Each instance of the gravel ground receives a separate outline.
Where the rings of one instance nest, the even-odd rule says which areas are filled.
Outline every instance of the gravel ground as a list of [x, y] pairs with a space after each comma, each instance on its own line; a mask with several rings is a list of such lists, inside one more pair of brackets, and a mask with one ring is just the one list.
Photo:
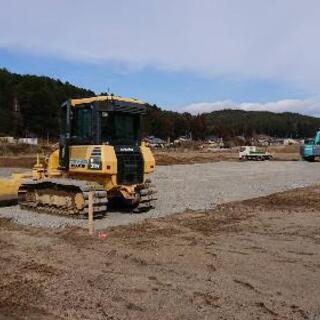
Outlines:
[[[96, 221], [96, 229], [103, 229], [109, 226], [122, 225], [141, 221], [146, 218], [158, 217], [180, 212], [186, 209], [208, 209], [213, 208], [218, 204], [236, 200], [242, 200], [267, 195], [272, 193], [319, 183], [320, 179], [320, 163], [294, 162], [281, 162], [274, 161], [270, 162], [223, 162], [187, 165], [158, 166], [152, 179], [158, 191], [155, 208], [147, 213], [136, 214], [113, 212], [109, 213], [105, 218]], [[68, 226], [86, 226], [87, 222], [83, 220], [42, 214], [36, 214], [19, 209], [17, 206], [0, 208], [0, 216], [10, 218], [15, 222], [23, 224], [44, 227], [60, 228]], [[0, 175], [5, 176], [14, 170], [6, 168], [0, 170]]]
[[20, 173], [25, 172], [28, 170], [24, 168], [0, 168], [0, 175], [1, 179], [2, 177], [6, 178], [10, 177], [11, 173], [15, 172], [16, 173]]

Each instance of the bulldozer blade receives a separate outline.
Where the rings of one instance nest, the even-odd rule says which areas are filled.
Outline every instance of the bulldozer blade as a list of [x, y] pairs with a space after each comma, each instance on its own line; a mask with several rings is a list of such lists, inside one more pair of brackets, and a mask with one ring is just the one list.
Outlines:
[[18, 200], [18, 190], [22, 183], [23, 179], [28, 178], [30, 177], [31, 173], [25, 173], [19, 174], [17, 173], [12, 175], [10, 178], [6, 178], [0, 179], [0, 206], [4, 206], [13, 205], [17, 204]]

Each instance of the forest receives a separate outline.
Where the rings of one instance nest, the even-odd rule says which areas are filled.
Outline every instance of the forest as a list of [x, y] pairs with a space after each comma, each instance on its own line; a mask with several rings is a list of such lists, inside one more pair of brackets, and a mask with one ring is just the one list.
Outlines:
[[[213, 135], [225, 138], [239, 136], [250, 137], [257, 134], [262, 134], [282, 138], [298, 138], [311, 137], [320, 126], [320, 119], [295, 113], [275, 113], [264, 111], [223, 110], [197, 115], [168, 111], [155, 105], [147, 104], [147, 114], [144, 119], [144, 136], [152, 135], [165, 139], [169, 137], [173, 139], [183, 135], [191, 134], [194, 140], [201, 140]], [[60, 104], [69, 98], [77, 98], [93, 96], [97, 94], [91, 90], [79, 88], [69, 83], [43, 76], [23, 75], [12, 73], [5, 69], [0, 69], [0, 135], [4, 136], [9, 135], [17, 137], [28, 136], [56, 139], [59, 135], [58, 112]]]

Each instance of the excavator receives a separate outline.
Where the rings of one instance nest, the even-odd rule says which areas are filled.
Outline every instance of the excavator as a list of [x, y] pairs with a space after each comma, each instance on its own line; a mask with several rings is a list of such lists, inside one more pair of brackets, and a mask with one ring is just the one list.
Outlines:
[[300, 153], [302, 160], [306, 161], [311, 162], [315, 161], [315, 158], [319, 158], [320, 156], [320, 129], [318, 129], [316, 133], [314, 138], [310, 139], [305, 139], [303, 144], [300, 147]]
[[50, 154], [43, 165], [38, 159], [31, 172], [13, 175], [10, 179], [0, 179], [0, 198], [16, 197], [21, 208], [34, 211], [78, 217], [88, 215], [89, 193], [93, 194], [93, 208], [95, 217], [104, 215], [110, 205], [117, 202], [129, 210], [147, 211], [152, 207], [155, 191], [148, 176], [155, 171], [155, 159], [150, 149], [142, 140], [142, 118], [146, 111], [146, 104], [139, 100], [109, 95], [77, 99], [70, 99], [63, 103], [60, 109], [60, 135], [59, 148]]

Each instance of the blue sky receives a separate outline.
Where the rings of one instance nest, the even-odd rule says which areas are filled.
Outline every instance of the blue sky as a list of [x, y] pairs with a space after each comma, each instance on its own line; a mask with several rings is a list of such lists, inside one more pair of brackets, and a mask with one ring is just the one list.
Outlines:
[[320, 3], [316, 1], [276, 0], [267, 1], [259, 0], [201, 0], [168, 0], [104, 1], [100, 0], [84, 1], [50, 0], [10, 1], [0, 0], [0, 67], [5, 67], [12, 72], [45, 75], [91, 89], [98, 93], [109, 89], [117, 95], [140, 98], [168, 109], [195, 113], [227, 108], [238, 108], [249, 110], [291, 111], [319, 115], [320, 100], [317, 90], [320, 84], [319, 44], [316, 40], [320, 29]]

